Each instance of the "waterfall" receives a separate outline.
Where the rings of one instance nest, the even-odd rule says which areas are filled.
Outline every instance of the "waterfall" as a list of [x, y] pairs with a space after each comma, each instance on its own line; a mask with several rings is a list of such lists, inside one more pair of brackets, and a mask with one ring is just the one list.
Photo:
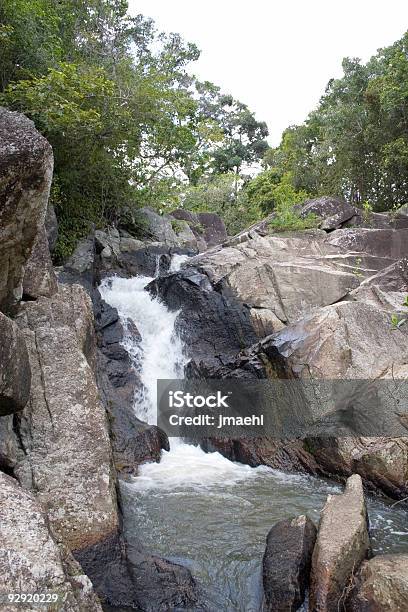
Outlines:
[[[144, 388], [135, 395], [134, 408], [137, 417], [151, 424], [156, 424], [157, 379], [182, 379], [187, 360], [182, 343], [175, 329], [178, 312], [172, 312], [158, 299], [144, 289], [154, 278], [139, 276], [130, 279], [117, 277], [105, 279], [100, 286], [100, 292], [103, 299], [117, 310], [126, 330], [130, 330], [129, 321], [134, 322], [142, 338], [138, 342], [131, 333], [126, 333], [123, 345], [131, 356]], [[228, 483], [254, 477], [267, 469], [262, 467], [254, 469], [244, 465], [233, 463], [218, 453], [205, 453], [201, 448], [181, 442], [173, 437], [170, 441], [171, 448], [170, 452], [163, 451], [161, 462], [141, 465], [138, 476], [134, 481], [135, 486], [142, 488], [159, 487], [185, 483], [197, 486], [207, 485], [212, 482]], [[184, 255], [174, 255], [169, 271], [176, 272], [188, 257]]]

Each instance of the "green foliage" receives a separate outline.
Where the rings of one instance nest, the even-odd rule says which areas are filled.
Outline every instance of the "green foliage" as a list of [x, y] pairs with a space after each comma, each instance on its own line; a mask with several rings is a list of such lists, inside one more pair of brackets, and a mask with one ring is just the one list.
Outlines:
[[213, 212], [220, 215], [224, 220], [228, 233], [232, 235], [240, 231], [263, 217], [262, 211], [258, 205], [249, 202], [244, 189], [240, 190], [236, 197], [235, 188], [236, 176], [231, 173], [218, 175], [214, 174], [206, 177], [202, 177], [198, 184], [185, 189], [180, 198], [180, 204], [183, 208], [196, 212]]
[[228, 172], [231, 164], [219, 162], [226, 152], [234, 150], [233, 166], [237, 173], [242, 163], [260, 159], [265, 148], [266, 125], [257, 121], [247, 107], [229, 96], [224, 96], [214, 84], [197, 81], [187, 70], [190, 63], [198, 59], [199, 51], [195, 45], [183, 41], [179, 35], [158, 33], [151, 19], [127, 16], [127, 0], [92, 0], [85, 2], [74, 0], [3, 0], [0, 4], [0, 86], [1, 104], [29, 115], [53, 146], [55, 161], [55, 182], [58, 186], [58, 197], [54, 195], [60, 226], [60, 242], [57, 248], [58, 262], [67, 256], [79, 238], [88, 232], [91, 226], [126, 221], [134, 208], [147, 205], [163, 210], [177, 205], [178, 190], [185, 179], [193, 186], [208, 174]]
[[299, 213], [293, 205], [286, 202], [287, 203], [282, 203], [276, 206], [274, 217], [268, 223], [269, 227], [275, 231], [297, 231], [316, 228], [320, 220], [314, 214], [310, 213], [305, 217], [301, 217]]
[[282, 175], [277, 168], [272, 168], [265, 171], [260, 174], [247, 184], [246, 188], [246, 192], [249, 202], [253, 203], [265, 212], [269, 212], [280, 207], [282, 208], [294, 205], [302, 202], [308, 199], [309, 195], [304, 189], [296, 190], [292, 182], [292, 174], [288, 172]]
[[177, 219], [173, 219], [171, 222], [171, 225], [173, 230], [176, 234], [177, 235], [181, 233], [185, 228], [186, 226], [185, 222], [181, 221]]

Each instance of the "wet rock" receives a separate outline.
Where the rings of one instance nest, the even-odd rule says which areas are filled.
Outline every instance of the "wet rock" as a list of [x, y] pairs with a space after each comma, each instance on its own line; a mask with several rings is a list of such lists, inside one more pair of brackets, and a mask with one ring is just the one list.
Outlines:
[[263, 559], [263, 583], [265, 600], [263, 610], [273, 612], [296, 612], [305, 599], [305, 594], [308, 587], [312, 556], [317, 532], [315, 525], [308, 517], [302, 515], [297, 517], [286, 519], [276, 523], [268, 533], [265, 553]]
[[11, 319], [0, 313], [0, 336], [1, 340], [0, 347], [0, 417], [12, 413], [23, 410], [28, 401], [30, 392], [31, 374], [29, 359], [24, 336], [17, 326]]
[[23, 293], [24, 299], [36, 299], [41, 296], [50, 296], [54, 294], [58, 291], [58, 284], [51, 259], [45, 227], [42, 227], [39, 231], [30, 257], [26, 265], [25, 270], [23, 284]]
[[34, 123], [23, 115], [0, 108], [0, 201], [1, 205], [0, 218], [0, 309], [5, 311], [21, 299], [24, 268], [30, 256], [39, 230], [44, 223], [53, 167], [53, 159], [51, 146], [34, 127]]
[[139, 465], [145, 462], [160, 461], [162, 449], [169, 450], [169, 442], [165, 433], [157, 427], [143, 422], [135, 416], [133, 406], [136, 392], [142, 390], [142, 384], [130, 356], [121, 344], [126, 336], [131, 336], [133, 341], [140, 341], [140, 335], [135, 325], [130, 323], [126, 331], [119, 318], [117, 311], [101, 299], [98, 291], [94, 295], [94, 308], [99, 351], [97, 357], [97, 380], [103, 403], [109, 416], [112, 447], [115, 465], [118, 471], [129, 474], [135, 474]]
[[408, 554], [384, 554], [363, 562], [356, 578], [356, 583], [347, 606], [348, 612], [405, 612], [408, 608]]
[[197, 363], [202, 359], [206, 360], [207, 368], [217, 368], [234, 356], [241, 349], [252, 344], [257, 338], [251, 321], [249, 309], [238, 300], [229, 289], [220, 283], [214, 288], [207, 275], [187, 266], [180, 272], [158, 278], [149, 285], [149, 290], [154, 294], [160, 296], [172, 311], [182, 309], [176, 322], [182, 338]]
[[346, 601], [352, 586], [353, 577], [363, 560], [368, 556], [370, 548], [367, 524], [367, 514], [361, 478], [357, 475], [353, 475], [348, 479], [344, 493], [340, 495], [329, 495], [322, 511], [315, 548], [313, 553], [312, 564], [310, 598], [310, 609], [317, 612], [337, 612]]
[[119, 527], [108, 430], [105, 412], [100, 400], [94, 377], [95, 357], [95, 344], [91, 303], [84, 290], [78, 286], [61, 286], [58, 294], [50, 298], [43, 298], [25, 304], [18, 318], [20, 329], [24, 332], [28, 348], [32, 375], [31, 393], [29, 403], [19, 418], [19, 438], [26, 455], [13, 469], [22, 486], [35, 491], [40, 502], [47, 510], [50, 522], [56, 534], [73, 550], [84, 548], [105, 539]]
[[95, 590], [102, 601], [104, 610], [127, 610], [134, 609], [150, 612], [187, 609], [192, 610], [202, 609], [198, 604], [200, 596], [199, 590], [189, 570], [179, 565], [149, 554], [136, 536], [132, 536], [130, 542], [117, 535], [107, 540], [89, 548], [79, 551], [75, 555], [81, 566], [91, 579]]
[[[2, 593], [57, 593], [60, 599], [58, 609], [68, 612], [93, 612], [102, 611], [99, 601], [94, 592], [90, 581], [65, 547], [57, 542], [49, 530], [47, 517], [34, 495], [22, 489], [14, 479], [0, 472], [0, 568], [2, 589]], [[21, 609], [21, 604], [11, 605], [6, 604], [7, 610], [13, 612]]]
[[313, 456], [304, 447], [302, 440], [286, 440], [265, 436], [259, 438], [240, 438], [236, 439], [226, 438], [211, 438], [203, 440], [200, 445], [206, 452], [218, 452], [232, 461], [249, 465], [252, 467], [263, 465], [286, 472], [293, 472], [319, 474], [319, 466]]

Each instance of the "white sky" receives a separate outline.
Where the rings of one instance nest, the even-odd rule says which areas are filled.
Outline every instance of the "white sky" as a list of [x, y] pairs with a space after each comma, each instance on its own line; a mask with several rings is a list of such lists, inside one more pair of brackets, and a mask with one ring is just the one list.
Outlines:
[[178, 32], [187, 40], [195, 42], [202, 52], [200, 60], [192, 66], [192, 70], [200, 79], [210, 80], [249, 106], [259, 120], [265, 120], [269, 128], [271, 145], [278, 144], [283, 130], [289, 125], [302, 122], [317, 103], [329, 79], [341, 75], [341, 61], [344, 56], [357, 57], [367, 60], [380, 47], [387, 46], [402, 36], [408, 25], [408, 0], [268, 0], [139, 0], [129, 0], [131, 14], [141, 13], [154, 19], [160, 30]]

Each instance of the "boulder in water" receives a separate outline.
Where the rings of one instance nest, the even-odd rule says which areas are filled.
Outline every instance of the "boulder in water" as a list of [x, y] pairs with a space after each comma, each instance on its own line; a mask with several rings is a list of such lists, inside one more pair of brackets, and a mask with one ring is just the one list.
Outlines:
[[344, 493], [340, 495], [329, 495], [322, 511], [315, 548], [313, 552], [310, 597], [310, 610], [324, 612], [334, 612], [340, 609], [347, 599], [351, 589], [353, 576], [364, 559], [368, 556], [370, 549], [367, 521], [367, 512], [361, 478], [358, 474], [348, 478]]
[[312, 556], [315, 543], [317, 530], [314, 524], [308, 517], [302, 515], [297, 517], [286, 519], [276, 523], [268, 533], [266, 548], [263, 559], [263, 584], [265, 600], [263, 608], [264, 612], [290, 612], [298, 610], [305, 598], [305, 594], [308, 587]]

